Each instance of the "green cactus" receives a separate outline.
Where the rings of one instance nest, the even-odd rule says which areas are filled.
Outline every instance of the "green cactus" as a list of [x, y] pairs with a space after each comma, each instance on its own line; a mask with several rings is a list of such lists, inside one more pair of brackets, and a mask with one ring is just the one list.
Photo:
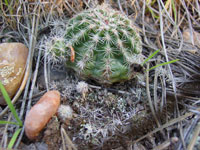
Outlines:
[[[102, 5], [92, 9], [87, 10], [79, 14], [74, 17], [68, 22], [64, 36], [61, 39], [63, 40], [57, 40], [54, 44], [51, 53], [56, 56], [66, 58], [66, 66], [72, 69], [79, 74], [82, 78], [95, 80], [100, 83], [111, 84], [115, 82], [119, 82], [124, 81], [131, 79], [136, 76], [136, 71], [133, 66], [136, 65], [141, 65], [143, 61], [142, 48], [141, 40], [136, 28], [133, 25], [131, 21], [126, 16], [121, 14], [117, 11], [110, 8], [106, 5]], [[75, 52], [75, 55], [72, 54]], [[75, 60], [73, 57], [75, 56]]]

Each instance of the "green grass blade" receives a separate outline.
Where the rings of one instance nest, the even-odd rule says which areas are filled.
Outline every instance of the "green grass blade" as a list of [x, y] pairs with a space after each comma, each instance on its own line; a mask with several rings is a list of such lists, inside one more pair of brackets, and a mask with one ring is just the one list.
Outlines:
[[152, 67], [149, 69], [145, 71], [149, 71], [158, 67], [162, 66], [173, 63], [177, 61], [179, 61], [179, 59], [177, 59], [167, 62], [162, 63]]
[[10, 141], [8, 145], [8, 148], [12, 148], [19, 134], [22, 129], [23, 128], [20, 128], [16, 131], [15, 132]]
[[9, 12], [10, 14], [8, 15], [13, 15], [13, 9], [11, 5], [12, 4], [8, 4], [11, 3], [6, 0], [5, 1], [5, 3], [9, 10]]
[[19, 123], [8, 121], [6, 121], [0, 120], [0, 124], [8, 124], [19, 125]]
[[5, 1], [5, 3], [8, 8], [10, 15], [13, 15], [13, 7], [12, 9], [11, 3], [6, 0]]
[[175, 4], [174, 0], [172, 0], [172, 7], [174, 14], [174, 20], [176, 24], [177, 22], [177, 13]]
[[4, 1], [7, 7], [9, 7], [8, 1], [6, 0]]
[[145, 60], [142, 64], [143, 65], [147, 62], [159, 52], [161, 50], [158, 50], [156, 51], [152, 54], [146, 59]]
[[156, 15], [151, 8], [147, 6], [147, 10], [149, 10], [153, 18], [158, 19], [160, 17]]
[[20, 120], [16, 111], [10, 99], [10, 98], [3, 85], [1, 82], [0, 80], [0, 89], [5, 100], [13, 115], [21, 127], [23, 125], [21, 120]]

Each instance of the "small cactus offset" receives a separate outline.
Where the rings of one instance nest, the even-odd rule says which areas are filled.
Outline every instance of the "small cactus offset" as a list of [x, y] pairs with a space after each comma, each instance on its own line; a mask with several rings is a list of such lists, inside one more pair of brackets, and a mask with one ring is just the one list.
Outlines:
[[91, 79], [95, 80], [100, 83], [111, 84], [116, 82], [120, 82], [128, 80], [133, 78], [136, 74], [137, 70], [134, 70], [134, 65], [141, 65], [143, 61], [142, 48], [141, 40], [137, 30], [133, 25], [131, 21], [126, 16], [121, 14], [117, 11], [110, 8], [106, 5], [102, 5], [92, 9], [90, 9], [79, 14], [74, 17], [68, 22], [65, 33], [62, 39], [55, 42], [51, 51], [55, 56], [66, 58], [66, 63], [67, 67], [71, 68], [80, 75], [80, 77], [87, 79]]

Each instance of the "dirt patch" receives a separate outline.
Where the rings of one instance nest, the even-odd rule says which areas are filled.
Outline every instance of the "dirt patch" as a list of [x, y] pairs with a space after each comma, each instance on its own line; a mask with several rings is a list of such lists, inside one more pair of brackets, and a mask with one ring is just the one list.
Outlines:
[[60, 123], [57, 118], [58, 117], [53, 117], [47, 125], [46, 129], [44, 130], [44, 134], [42, 140], [44, 142], [48, 145], [48, 150], [53, 150], [58, 149], [60, 148], [62, 144], [62, 140], [60, 130]]

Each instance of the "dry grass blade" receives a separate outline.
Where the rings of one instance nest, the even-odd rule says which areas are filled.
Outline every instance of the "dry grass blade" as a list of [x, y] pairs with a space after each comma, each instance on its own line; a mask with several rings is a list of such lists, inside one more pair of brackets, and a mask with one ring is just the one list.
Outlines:
[[182, 4], [186, 12], [189, 25], [190, 31], [190, 35], [193, 46], [194, 45], [194, 41], [193, 32], [192, 34], [193, 30], [192, 25], [190, 17], [191, 16], [186, 5], [184, 0], [180, 0], [180, 1]]
[[155, 150], [164, 150], [168, 148], [169, 148], [170, 145], [175, 143], [179, 140], [178, 139], [177, 137], [172, 137], [172, 138], [157, 146], [152, 149]]
[[[157, 93], [158, 82], [157, 78], [158, 80], [159, 68], [156, 68], [154, 78], [154, 106], [157, 113], [158, 109], [158, 98]], [[157, 61], [158, 59], [157, 64], [160, 64], [160, 57], [158, 57]]]
[[[170, 126], [180, 122], [181, 121], [182, 121], [187, 118], [195, 114], [192, 112], [188, 112], [190, 113], [186, 113], [186, 114], [179, 117], [171, 120], [167, 123], [156, 129], [149, 133], [134, 141], [134, 143], [136, 143], [142, 140], [147, 137], [152, 135], [153, 134], [166, 128]], [[200, 111], [200, 108], [197, 108], [197, 111]]]
[[146, 80], [146, 88], [148, 100], [150, 107], [152, 113], [158, 127], [160, 126], [160, 124], [157, 118], [154, 107], [153, 108], [153, 104], [151, 98], [149, 86], [149, 70], [148, 72], [149, 66], [149, 62], [147, 65]]
[[146, 7], [144, 7], [148, 4], [146, 4], [146, 0], [143, 4], [142, 18], [142, 23], [143, 21], [142, 26], [142, 30], [144, 34], [144, 39], [147, 44], [149, 44], [148, 40], [146, 36], [145, 25], [145, 15]]
[[[167, 62], [169, 62], [169, 60], [166, 48], [164, 35], [163, 28], [163, 20], [162, 9], [160, 4], [160, 0], [157, 0], [159, 7], [160, 24], [160, 28], [161, 36], [162, 45], [164, 52], [165, 57]], [[176, 101], [176, 105], [178, 114], [179, 116], [179, 111], [177, 99], [176, 94], [176, 85], [172, 71], [171, 66], [170, 68], [170, 64], [166, 65], [168, 66], [171, 78], [172, 78], [172, 83], [175, 97]]]
[[[160, 2], [161, 4], [160, 0], [157, 0], [159, 7], [160, 24], [161, 37], [162, 45], [164, 51], [165, 57], [167, 62], [169, 62], [169, 60], [166, 48], [164, 36], [163, 25], [163, 18], [161, 5]], [[177, 94], [176, 84], [173, 73], [172, 74], [172, 69], [170, 65], [171, 64], [166, 65], [168, 66], [170, 74], [172, 81], [172, 85], [174, 93], [174, 95], [176, 102], [176, 106], [177, 116], [180, 116], [180, 113], [178, 105], [178, 100], [177, 96], [176, 92]], [[182, 133], [182, 125], [180, 122], [179, 127], [179, 129], [181, 137], [181, 138], [183, 145], [185, 145]]]
[[[1, 142], [0, 147], [6, 148], [7, 147], [8, 137], [8, 133], [7, 132], [9, 124], [6, 124], [5, 128], [4, 129], [2, 138]], [[7, 121], [10, 121], [12, 116], [12, 113], [10, 113], [8, 118]]]
[[120, 0], [118, 0], [118, 5], [120, 9], [121, 12], [124, 13], [122, 8]]
[[200, 129], [200, 123], [198, 123], [194, 131], [193, 135], [187, 148], [187, 150], [193, 150], [194, 148], [195, 143], [197, 142], [197, 138], [199, 137]]
[[[200, 117], [198, 116], [197, 116], [199, 112], [197, 110], [193, 110], [190, 112], [194, 112], [196, 115], [192, 120], [184, 129], [183, 137], [185, 142], [189, 143], [191, 136], [194, 131], [195, 126], [197, 125]], [[178, 147], [178, 148], [176, 149], [181, 150], [183, 146], [185, 146], [184, 148], [186, 149], [186, 143], [185, 145], [181, 144], [183, 143], [179, 142]]]
[[48, 55], [46, 50], [44, 58], [44, 71], [45, 83], [47, 91], [49, 91], [49, 81], [50, 77], [49, 79], [49, 74], [47, 73], [49, 69], [47, 69], [47, 63], [48, 65], [47, 60]]
[[61, 128], [61, 133], [63, 145], [63, 149], [66, 150], [66, 145], [68, 149], [69, 150], [77, 150], [77, 148], [76, 148], [67, 134], [64, 128], [62, 126]]

